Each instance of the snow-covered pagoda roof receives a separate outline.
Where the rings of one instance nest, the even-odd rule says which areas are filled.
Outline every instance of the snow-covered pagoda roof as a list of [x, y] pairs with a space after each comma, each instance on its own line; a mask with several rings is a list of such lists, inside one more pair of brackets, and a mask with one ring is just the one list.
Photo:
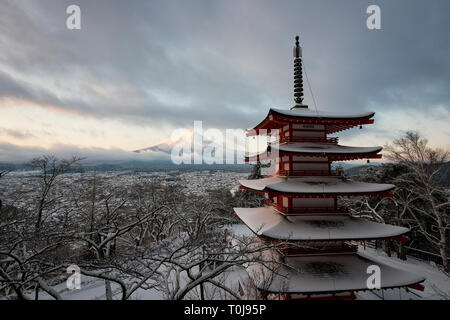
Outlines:
[[336, 113], [324, 111], [318, 111], [307, 108], [298, 108], [287, 110], [274, 108], [270, 108], [268, 113], [264, 120], [249, 130], [257, 130], [254, 133], [250, 132], [249, 135], [256, 134], [260, 134], [259, 130], [264, 129], [277, 129], [289, 123], [320, 124], [325, 125], [326, 133], [332, 133], [348, 129], [355, 126], [374, 123], [372, 118], [376, 112], [354, 113]]
[[361, 158], [365, 156], [380, 158], [381, 156], [376, 156], [376, 154], [382, 150], [382, 146], [368, 147], [358, 147], [339, 145], [332, 143], [295, 142], [287, 142], [289, 143], [278, 144], [271, 144], [265, 152], [257, 154], [250, 154], [246, 156], [246, 161], [256, 161], [258, 158], [263, 159], [268, 158], [267, 151], [272, 150], [277, 150], [281, 153], [294, 153], [299, 155], [316, 156], [322, 157], [325, 156], [336, 156], [338, 160]]
[[[256, 264], [250, 265], [247, 269], [249, 275], [253, 278], [258, 289], [271, 293], [311, 294], [328, 293], [369, 290], [367, 286], [367, 282], [369, 275], [367, 272], [369, 266], [374, 265], [379, 266], [381, 273], [381, 289], [403, 287], [417, 284], [425, 280], [424, 277], [402, 270], [395, 268], [376, 260], [360, 254], [350, 253], [348, 254], [337, 254], [315, 255], [292, 257], [286, 257], [285, 263], [290, 267], [282, 266], [275, 273], [265, 272], [261, 272], [264, 267]], [[263, 275], [256, 278], [255, 275]]]
[[375, 112], [355, 113], [336, 113], [325, 111], [318, 111], [307, 108], [287, 109], [270, 108], [271, 112], [291, 117], [311, 118], [332, 119], [359, 119], [370, 118], [374, 116]]
[[407, 228], [383, 224], [352, 217], [346, 214], [331, 214], [291, 216], [282, 216], [273, 206], [268, 207], [252, 208], [234, 208], [235, 212], [244, 223], [257, 235], [274, 239], [304, 241], [351, 240], [361, 240], [390, 238], [399, 236], [409, 231]]
[[381, 194], [389, 191], [395, 188], [395, 186], [391, 184], [384, 184], [368, 183], [351, 180], [344, 180], [339, 177], [320, 177], [316, 176], [312, 177], [297, 177], [287, 178], [274, 176], [273, 177], [251, 180], [239, 180], [239, 183], [245, 188], [255, 191], [263, 192], [268, 191], [283, 193], [292, 193], [318, 195], [338, 195]]
[[338, 145], [330, 143], [322, 143], [300, 142], [292, 142], [279, 145], [272, 145], [271, 148], [286, 152], [303, 153], [319, 153], [334, 154], [369, 153], [376, 153], [382, 150], [382, 146], [370, 147], [357, 147]]

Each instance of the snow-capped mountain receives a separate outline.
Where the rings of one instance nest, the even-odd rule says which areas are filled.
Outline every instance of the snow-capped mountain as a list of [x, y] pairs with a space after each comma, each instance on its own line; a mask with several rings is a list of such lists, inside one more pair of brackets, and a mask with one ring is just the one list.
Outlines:
[[[225, 141], [221, 141], [221, 139], [208, 139], [203, 135], [186, 130], [186, 132], [175, 139], [170, 139], [146, 148], [134, 150], [133, 152], [139, 154], [144, 154], [147, 156], [159, 155], [160, 156], [173, 156], [172, 152], [175, 150], [175, 154], [181, 155], [181, 153], [188, 153], [191, 157], [198, 156], [202, 157], [205, 161], [208, 159], [216, 159], [216, 155], [221, 158], [229, 153], [230, 150], [225, 149], [232, 145], [232, 152], [235, 153], [243, 152], [244, 145], [239, 143], [235, 146], [234, 141], [229, 142]], [[243, 158], [243, 154], [238, 156]], [[195, 141], [198, 145], [194, 145]], [[222, 161], [226, 161], [224, 157]]]
[[158, 152], [165, 153], [170, 155], [172, 149], [177, 143], [178, 142], [166, 141], [165, 142], [159, 143], [149, 147], [141, 149], [135, 150], [132, 152], [139, 153], [143, 153]]
[[[181, 146], [185, 145], [186, 149], [190, 146], [193, 150], [194, 136], [194, 131], [186, 131], [185, 134], [176, 139], [170, 139], [154, 145], [146, 148], [135, 150], [132, 152], [139, 153], [163, 153], [171, 155], [172, 149], [176, 146]], [[212, 141], [207, 139], [203, 135], [195, 134], [196, 141], [202, 142], [202, 152], [206, 148], [212, 148], [220, 146]]]
[[[192, 145], [194, 140], [194, 131], [186, 131], [185, 135], [182, 135], [176, 139], [170, 139], [154, 145], [146, 148], [135, 150], [132, 152], [139, 153], [159, 152], [171, 155], [172, 149], [176, 146], [180, 146], [184, 144]], [[206, 140], [202, 135], [196, 135], [197, 141], [202, 141], [204, 149], [213, 142]]]

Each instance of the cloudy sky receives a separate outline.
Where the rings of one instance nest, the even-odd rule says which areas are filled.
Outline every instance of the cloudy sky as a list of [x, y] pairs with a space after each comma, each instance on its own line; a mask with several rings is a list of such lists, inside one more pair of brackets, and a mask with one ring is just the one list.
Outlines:
[[[336, 112], [351, 112], [376, 111], [375, 124], [360, 130], [352, 130], [341, 133], [341, 143], [351, 145], [382, 145], [407, 130], [419, 130], [435, 147], [450, 148], [450, 1], [432, 1], [297, 0], [202, 0], [141, 1], [83, 0], [0, 0], [0, 161], [25, 161], [32, 156], [44, 153], [69, 154], [74, 153], [96, 158], [121, 159], [129, 157], [131, 150], [144, 148], [168, 139], [176, 128], [192, 128], [194, 120], [202, 120], [205, 128], [247, 128], [259, 122], [266, 114], [269, 107], [288, 108], [293, 104], [292, 89], [293, 65], [292, 50], [295, 35], [300, 34], [305, 64], [318, 109]], [[71, 3], [81, 7], [81, 30], [69, 30], [66, 26], [66, 9]], [[372, 3], [381, 7], [381, 30], [368, 30], [366, 26], [367, 8]], [[314, 107], [309, 90], [305, 93], [305, 102]]]

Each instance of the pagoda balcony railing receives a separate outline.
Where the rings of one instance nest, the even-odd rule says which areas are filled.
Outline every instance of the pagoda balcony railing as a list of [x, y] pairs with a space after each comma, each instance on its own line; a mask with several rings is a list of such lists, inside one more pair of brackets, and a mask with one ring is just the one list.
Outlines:
[[311, 142], [330, 143], [337, 144], [340, 138], [336, 137], [331, 137], [327, 138], [321, 137], [299, 137], [281, 136], [280, 138], [275, 141], [280, 143], [293, 142]]
[[290, 209], [279, 204], [275, 203], [268, 199], [264, 200], [265, 205], [272, 206], [274, 207], [279, 211], [283, 213], [288, 215], [291, 214], [296, 214], [319, 213], [347, 213], [349, 212], [349, 208], [345, 206], [340, 206], [336, 208], [332, 207], [294, 207]]
[[343, 172], [342, 170], [284, 170], [283, 172], [279, 172], [286, 176], [340, 176], [344, 173]]
[[319, 254], [321, 255], [324, 254], [349, 253], [353, 253], [357, 252], [357, 246], [344, 246], [340, 248], [334, 247], [326, 247], [324, 246], [323, 248], [317, 249], [289, 247], [290, 248], [281, 248], [281, 252], [286, 255], [292, 255], [290, 256], [312, 254], [310, 255]]

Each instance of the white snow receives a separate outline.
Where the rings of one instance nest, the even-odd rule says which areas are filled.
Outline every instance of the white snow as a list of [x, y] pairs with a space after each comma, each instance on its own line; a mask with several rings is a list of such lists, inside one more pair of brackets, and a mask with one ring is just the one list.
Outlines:
[[[66, 282], [61, 283], [53, 287], [61, 296], [65, 300], [106, 300], [105, 281], [101, 279], [83, 275], [81, 275], [81, 289], [71, 290], [67, 288]], [[131, 296], [131, 300], [161, 300], [162, 298], [161, 293], [154, 289], [147, 290], [139, 289]], [[121, 299], [122, 293], [120, 286], [112, 281], [111, 286], [114, 300]], [[53, 300], [54, 298], [42, 291], [40, 291], [39, 300]]]
[[[381, 250], [377, 250], [367, 247], [364, 249], [361, 245], [359, 249], [360, 254], [369, 257], [374, 257], [387, 265], [418, 274], [426, 278], [426, 279], [422, 284], [425, 288], [424, 292], [413, 290], [414, 294], [420, 297], [420, 299], [429, 299], [438, 300], [443, 299], [450, 300], [450, 275], [445, 274], [441, 269], [441, 268], [427, 261], [421, 260], [417, 258], [408, 256], [406, 261], [393, 257], [388, 257], [386, 253]], [[372, 296], [365, 296], [361, 298], [368, 299], [375, 298]]]
[[395, 186], [391, 184], [380, 184], [360, 182], [351, 180], [344, 181], [339, 177], [295, 177], [291, 178], [273, 177], [250, 180], [239, 180], [240, 184], [247, 188], [259, 191], [269, 190], [287, 193], [318, 194], [332, 194], [359, 193], [357, 194], [383, 192], [391, 190], [395, 188]]
[[247, 180], [239, 180], [239, 182], [242, 186], [255, 190], [259, 191], [263, 191], [266, 187], [266, 186], [284, 182], [287, 179], [280, 177], [275, 176], [273, 177], [265, 178], [261, 179]]
[[401, 227], [378, 223], [357, 218], [351, 216], [346, 214], [313, 215], [291, 216], [292, 217], [282, 215], [272, 207], [262, 207], [258, 208], [235, 208], [234, 210], [241, 220], [254, 232], [258, 235], [261, 235], [276, 239], [289, 240], [357, 240], [384, 238], [397, 236], [406, 233], [409, 229]]

